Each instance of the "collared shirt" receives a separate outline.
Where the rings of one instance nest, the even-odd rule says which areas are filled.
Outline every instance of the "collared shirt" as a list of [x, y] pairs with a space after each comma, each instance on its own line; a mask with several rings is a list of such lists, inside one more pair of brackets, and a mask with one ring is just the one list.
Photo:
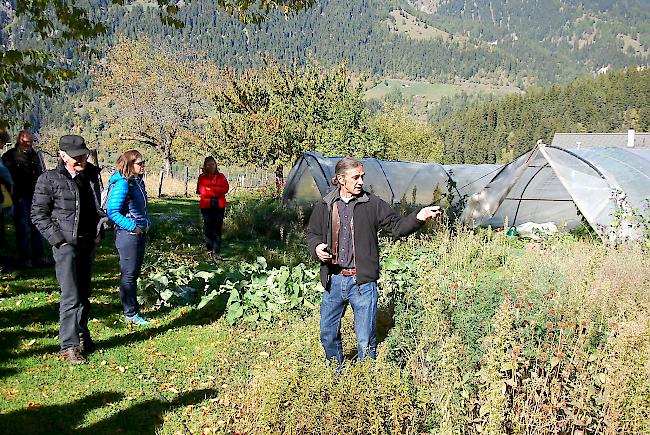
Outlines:
[[344, 268], [351, 268], [355, 267], [353, 233], [352, 234], [353, 217], [353, 211], [357, 198], [353, 197], [347, 200], [339, 197], [337, 206], [339, 214], [340, 226], [338, 240], [338, 264]]

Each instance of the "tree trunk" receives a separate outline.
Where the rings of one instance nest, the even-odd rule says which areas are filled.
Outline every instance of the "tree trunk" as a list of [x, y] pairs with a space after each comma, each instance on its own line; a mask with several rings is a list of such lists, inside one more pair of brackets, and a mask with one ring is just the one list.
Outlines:
[[189, 175], [189, 166], [185, 166], [185, 197], [188, 197], [188, 193]]
[[94, 165], [99, 169], [100, 169], [99, 184], [101, 190], [102, 188], [102, 191], [104, 187], [103, 183], [103, 180], [101, 176], [101, 169], [99, 163], [97, 150], [95, 149], [91, 151], [91, 152], [88, 159], [89, 162]]
[[158, 197], [160, 198], [162, 195], [162, 190], [163, 180], [165, 172], [164, 170], [161, 170], [160, 173], [158, 187]]
[[172, 165], [171, 156], [168, 154], [165, 158], [165, 176], [169, 178], [171, 175], [171, 169]]

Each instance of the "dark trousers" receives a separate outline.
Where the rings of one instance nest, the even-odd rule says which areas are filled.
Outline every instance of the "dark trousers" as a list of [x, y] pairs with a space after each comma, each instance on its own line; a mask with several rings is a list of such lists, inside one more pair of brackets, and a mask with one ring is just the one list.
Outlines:
[[4, 226], [5, 220], [5, 214], [8, 213], [9, 208], [5, 209], [0, 207], [0, 258], [6, 251], [7, 245], [6, 247], [5, 230]]
[[0, 271], [6, 266], [5, 262], [9, 260], [5, 256], [6, 251], [7, 253], [7, 248], [5, 230], [5, 215], [8, 215], [11, 208], [7, 208], [5, 209], [0, 207]]
[[217, 206], [212, 206], [208, 208], [201, 209], [204, 222], [204, 227], [205, 241], [207, 249], [216, 253], [221, 253], [221, 248], [222, 230], [225, 213], [225, 208], [215, 207]]
[[81, 241], [75, 245], [65, 245], [59, 248], [52, 247], [55, 263], [56, 276], [61, 288], [60, 307], [60, 336], [61, 351], [80, 344], [80, 338], [90, 342], [90, 334], [88, 327], [90, 304], [92, 265], [95, 254], [95, 243], [91, 241]]
[[[32, 223], [30, 218], [31, 204], [31, 200], [19, 198], [15, 200], [14, 207], [14, 221], [16, 236], [16, 245], [18, 262], [25, 262], [30, 259], [33, 262], [38, 262], [42, 260], [43, 254], [43, 242], [40, 233]], [[31, 245], [31, 256], [29, 255], [30, 251], [30, 243]]]
[[120, 299], [126, 316], [131, 317], [139, 313], [139, 305], [137, 299], [137, 279], [139, 278], [144, 259], [146, 240], [146, 234], [137, 234], [121, 229], [116, 229], [115, 234], [116, 234], [115, 243], [120, 259], [120, 269], [121, 273], [120, 282]]

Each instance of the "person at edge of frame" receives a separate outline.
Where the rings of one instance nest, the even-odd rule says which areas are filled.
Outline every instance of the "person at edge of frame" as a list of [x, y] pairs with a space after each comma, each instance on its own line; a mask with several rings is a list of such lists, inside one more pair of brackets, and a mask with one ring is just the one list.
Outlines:
[[376, 318], [378, 297], [377, 282], [379, 275], [379, 253], [378, 230], [383, 229], [396, 238], [408, 235], [421, 227], [426, 222], [441, 215], [439, 206], [428, 206], [415, 211], [407, 216], [401, 216], [383, 200], [363, 189], [365, 174], [363, 164], [357, 160], [347, 157], [340, 160], [335, 166], [335, 176], [331, 181], [336, 187], [316, 203], [309, 220], [307, 238], [310, 252], [321, 262], [320, 277], [325, 290], [320, 307], [320, 338], [328, 360], [335, 359], [340, 369], [343, 362], [343, 352], [341, 336], [341, 321], [348, 303], [352, 308], [354, 315], [354, 326], [358, 350], [358, 359], [376, 358]]
[[[5, 221], [5, 216], [12, 215], [13, 202], [12, 198], [13, 186], [13, 180], [10, 172], [0, 158], [0, 203], [3, 203], [0, 207], [0, 273], [11, 273], [13, 270], [7, 258], [3, 256], [6, 251]], [[0, 128], [0, 151], [4, 148], [5, 144], [10, 142], [10, 136], [4, 128]]]
[[99, 168], [87, 162], [90, 151], [86, 146], [84, 138], [77, 135], [64, 135], [59, 140], [60, 159], [57, 167], [42, 174], [36, 184], [31, 211], [31, 219], [42, 235], [52, 246], [56, 275], [61, 290], [59, 316], [59, 326], [60, 354], [62, 359], [74, 364], [80, 364], [85, 362], [84, 354], [92, 352], [97, 348], [91, 337], [88, 327], [90, 304], [92, 268], [97, 243], [100, 239], [100, 218], [101, 214]]
[[15, 228], [16, 246], [16, 268], [45, 267], [51, 266], [51, 263], [43, 259], [43, 241], [37, 229], [30, 218], [30, 212], [37, 180], [44, 170], [40, 157], [33, 147], [34, 140], [31, 132], [24, 130], [19, 133], [16, 145], [1, 156], [4, 164], [10, 171], [14, 183], [12, 195], [13, 205], [13, 219]]

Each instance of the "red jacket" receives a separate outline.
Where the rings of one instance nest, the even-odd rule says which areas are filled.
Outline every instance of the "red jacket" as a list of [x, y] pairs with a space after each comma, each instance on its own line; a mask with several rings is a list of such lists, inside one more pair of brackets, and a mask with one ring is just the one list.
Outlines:
[[218, 201], [219, 208], [226, 208], [226, 200], [225, 195], [229, 190], [229, 184], [225, 176], [221, 173], [217, 173], [213, 174], [199, 174], [197, 190], [200, 195], [200, 202], [199, 204], [200, 208], [210, 208], [211, 199], [216, 198]]

